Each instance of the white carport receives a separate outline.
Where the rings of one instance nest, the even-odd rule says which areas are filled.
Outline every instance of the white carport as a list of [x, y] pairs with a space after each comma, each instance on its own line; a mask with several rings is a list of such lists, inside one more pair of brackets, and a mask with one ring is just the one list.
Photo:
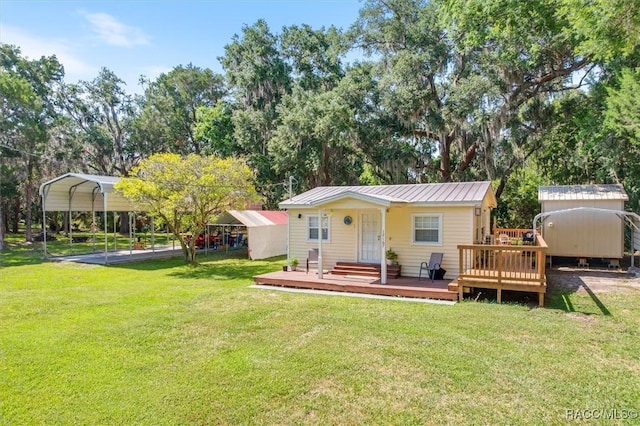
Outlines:
[[[41, 184], [39, 191], [42, 201], [43, 225], [46, 229], [46, 212], [91, 212], [94, 224], [96, 212], [102, 212], [104, 216], [104, 227], [105, 239], [104, 262], [108, 264], [108, 243], [107, 212], [135, 212], [134, 207], [125, 197], [115, 191], [114, 185], [119, 181], [119, 177], [68, 173]], [[44, 234], [44, 243], [45, 257], [47, 252], [46, 247], [46, 230]], [[70, 222], [69, 230], [71, 238], [72, 227]], [[68, 219], [71, 223], [71, 213]]]
[[243, 225], [247, 228], [248, 250], [249, 257], [253, 260], [262, 259], [285, 254], [287, 253], [287, 229], [288, 217], [287, 212], [283, 211], [253, 210], [231, 210], [220, 215], [212, 225], [225, 226], [232, 226]]

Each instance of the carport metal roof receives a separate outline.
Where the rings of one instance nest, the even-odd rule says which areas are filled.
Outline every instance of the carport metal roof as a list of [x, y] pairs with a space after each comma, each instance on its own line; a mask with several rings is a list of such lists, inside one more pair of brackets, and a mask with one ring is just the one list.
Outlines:
[[52, 211], [134, 211], [138, 210], [123, 196], [115, 191], [114, 185], [119, 181], [120, 177], [71, 173], [67, 173], [46, 182], [40, 186], [39, 193], [42, 198], [43, 210], [47, 212]]
[[242, 224], [248, 227], [252, 227], [276, 225], [286, 225], [288, 222], [288, 215], [286, 211], [253, 210], [231, 210], [220, 215], [212, 224], [227, 225], [237, 225]]

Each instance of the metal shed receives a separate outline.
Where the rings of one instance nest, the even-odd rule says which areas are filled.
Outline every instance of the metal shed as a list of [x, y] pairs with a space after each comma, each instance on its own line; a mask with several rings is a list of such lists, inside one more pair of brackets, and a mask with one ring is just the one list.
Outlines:
[[228, 226], [243, 225], [247, 227], [248, 250], [249, 257], [253, 260], [262, 259], [285, 254], [287, 253], [287, 234], [288, 214], [284, 211], [252, 210], [231, 210], [220, 215], [213, 224], [221, 226]]
[[548, 246], [547, 255], [586, 258], [621, 259], [624, 254], [624, 237], [625, 215], [624, 205], [629, 198], [621, 184], [597, 184], [591, 185], [539, 186], [538, 199], [541, 204], [541, 232]]

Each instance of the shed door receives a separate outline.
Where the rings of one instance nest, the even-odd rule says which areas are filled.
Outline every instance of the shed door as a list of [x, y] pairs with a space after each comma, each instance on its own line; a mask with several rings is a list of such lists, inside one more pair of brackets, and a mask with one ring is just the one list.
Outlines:
[[377, 213], [362, 213], [360, 223], [360, 257], [359, 261], [371, 263], [379, 263], [381, 247], [380, 242], [380, 227], [378, 221], [379, 214]]

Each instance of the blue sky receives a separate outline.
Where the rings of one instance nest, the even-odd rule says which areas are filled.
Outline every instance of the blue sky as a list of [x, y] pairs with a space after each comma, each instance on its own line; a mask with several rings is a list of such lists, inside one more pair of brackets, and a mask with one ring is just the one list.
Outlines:
[[140, 92], [137, 82], [141, 74], [154, 78], [178, 65], [191, 63], [202, 68], [210, 68], [219, 74], [223, 71], [217, 58], [224, 55], [224, 46], [230, 43], [234, 34], [241, 35], [243, 25], [251, 25], [259, 19], [265, 19], [273, 33], [280, 33], [283, 26], [309, 24], [315, 29], [332, 26], [346, 29], [357, 19], [362, 3], [357, 0], [170, 0], [122, 0], [100, 1], [56, 0], [0, 0], [0, 42], [20, 46], [23, 55], [33, 59], [45, 55], [56, 55], [65, 68], [66, 81], [90, 80], [96, 77], [100, 67], [108, 67], [127, 83], [127, 92]]

